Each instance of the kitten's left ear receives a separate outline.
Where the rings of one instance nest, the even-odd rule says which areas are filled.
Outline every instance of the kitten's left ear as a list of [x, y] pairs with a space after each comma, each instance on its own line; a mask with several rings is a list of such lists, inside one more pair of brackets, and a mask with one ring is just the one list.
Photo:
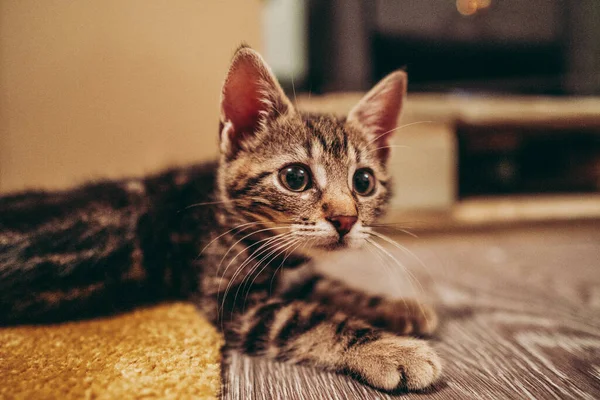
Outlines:
[[235, 53], [222, 89], [220, 127], [221, 150], [231, 156], [244, 146], [245, 142], [252, 138], [268, 120], [284, 114], [293, 108], [274, 75], [259, 53], [247, 46], [243, 45]]
[[400, 114], [407, 87], [407, 74], [403, 71], [399, 70], [390, 74], [383, 79], [364, 96], [348, 115], [347, 121], [353, 123], [358, 124], [368, 136], [370, 141], [374, 141], [378, 148], [377, 154], [383, 162], [387, 161], [390, 152], [389, 143], [391, 137], [396, 127], [398, 118]]

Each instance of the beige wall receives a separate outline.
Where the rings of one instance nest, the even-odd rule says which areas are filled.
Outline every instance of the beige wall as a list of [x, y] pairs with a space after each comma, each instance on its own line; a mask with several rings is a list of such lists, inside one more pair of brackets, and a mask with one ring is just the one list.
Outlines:
[[1, 0], [0, 5], [0, 192], [14, 191], [29, 187], [66, 187], [89, 179], [146, 173], [165, 166], [214, 157], [217, 153], [218, 102], [220, 85], [234, 49], [243, 40], [260, 50], [260, 0], [96, 0], [74, 1], [50, 0]]

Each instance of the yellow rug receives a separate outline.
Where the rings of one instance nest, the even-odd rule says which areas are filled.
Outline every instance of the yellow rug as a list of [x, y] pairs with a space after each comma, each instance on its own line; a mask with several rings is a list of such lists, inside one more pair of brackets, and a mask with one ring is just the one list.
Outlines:
[[220, 388], [220, 351], [223, 341], [218, 332], [190, 304], [174, 303], [147, 308], [113, 317], [55, 325], [15, 327], [0, 329], [0, 399], [213, 399], [218, 397]]

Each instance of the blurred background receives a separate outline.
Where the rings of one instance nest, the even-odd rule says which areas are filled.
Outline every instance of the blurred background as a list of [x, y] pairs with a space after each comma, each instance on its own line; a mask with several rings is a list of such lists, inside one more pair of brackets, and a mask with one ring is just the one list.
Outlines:
[[597, 0], [235, 0], [214, 1], [116, 0], [63, 1], [1, 0], [0, 5], [0, 192], [12, 192], [28, 188], [64, 188], [92, 179], [144, 174], [167, 167], [216, 158], [217, 153], [218, 104], [221, 84], [234, 49], [244, 41], [263, 53], [289, 94], [304, 109], [344, 114], [372, 84], [394, 69], [405, 68], [409, 75], [409, 97], [398, 130], [392, 163], [398, 189], [393, 214], [428, 213], [438, 224], [442, 215], [469, 222], [526, 218], [571, 218], [600, 215], [600, 5]]

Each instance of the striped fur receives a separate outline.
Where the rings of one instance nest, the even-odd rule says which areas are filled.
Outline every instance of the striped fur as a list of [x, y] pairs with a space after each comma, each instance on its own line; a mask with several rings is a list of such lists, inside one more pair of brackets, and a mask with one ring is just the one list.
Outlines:
[[375, 387], [386, 390], [394, 390], [400, 388], [419, 389], [427, 386], [440, 375], [441, 366], [437, 357], [431, 348], [422, 340], [393, 335], [372, 326], [363, 320], [315, 303], [296, 300], [271, 300], [254, 307], [241, 317], [236, 343], [243, 351], [253, 355], [263, 355], [279, 360], [311, 365], [330, 370], [347, 373], [355, 376]]
[[[426, 388], [440, 375], [440, 360], [424, 340], [399, 335], [427, 335], [436, 327], [436, 314], [412, 301], [392, 301], [369, 295], [318, 275], [291, 286], [284, 283], [281, 272], [309, 265], [310, 260], [335, 250], [360, 246], [369, 235], [370, 226], [385, 210], [392, 192], [386, 162], [387, 128], [371, 126], [382, 121], [394, 124], [400, 103], [394, 91], [405, 86], [403, 75], [398, 73], [377, 86], [347, 119], [326, 115], [303, 114], [295, 110], [258, 54], [244, 47], [237, 52], [224, 87], [221, 122], [221, 162], [171, 170], [147, 178], [95, 183], [65, 192], [30, 192], [0, 198], [0, 324], [49, 322], [93, 316], [123, 310], [142, 303], [177, 297], [191, 299], [216, 326], [223, 330], [229, 345], [251, 354], [347, 373], [383, 390]], [[312, 172], [311, 186], [303, 192], [287, 191], [278, 179], [280, 169], [291, 163], [301, 163]], [[376, 179], [374, 193], [362, 197], [353, 188], [352, 174], [359, 168], [368, 168]], [[357, 221], [346, 234], [339, 234], [328, 220], [332, 215], [354, 215]], [[392, 96], [392, 109], [382, 116], [369, 109], [371, 100], [381, 107]]]
[[376, 295], [372, 295], [352, 288], [340, 281], [331, 279], [320, 275], [314, 275], [303, 284], [295, 288], [286, 296], [315, 302], [352, 315], [359, 317], [373, 326], [403, 335], [431, 335], [438, 326], [438, 318], [434, 311], [428, 306], [409, 299], [390, 300]]
[[207, 209], [191, 213], [180, 213], [188, 196], [201, 196], [214, 185], [215, 164], [202, 167], [171, 171], [141, 180], [129, 180], [91, 184], [71, 191], [55, 193], [32, 192], [0, 198], [0, 323], [56, 321], [126, 309], [141, 302], [154, 301], [158, 297], [181, 295], [196, 285], [183, 268], [184, 259], [196, 257], [198, 227], [193, 222], [207, 223], [214, 218]]

